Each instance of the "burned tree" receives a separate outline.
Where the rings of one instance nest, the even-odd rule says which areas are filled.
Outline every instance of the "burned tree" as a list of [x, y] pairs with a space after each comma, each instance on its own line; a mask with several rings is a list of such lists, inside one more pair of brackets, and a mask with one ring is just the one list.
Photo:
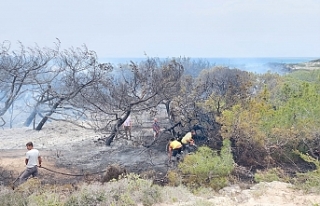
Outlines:
[[174, 94], [174, 91], [178, 91], [180, 86], [180, 78], [183, 73], [183, 68], [177, 61], [173, 59], [164, 63], [159, 61], [158, 59], [148, 58], [148, 60], [138, 63], [131, 62], [131, 64], [121, 65], [112, 72], [112, 76], [105, 76], [103, 80], [93, 88], [82, 93], [87, 102], [88, 108], [90, 107], [92, 116], [100, 126], [100, 129], [105, 129], [107, 125], [112, 125], [111, 134], [105, 139], [106, 145], [110, 145], [113, 140], [117, 135], [120, 127], [124, 122], [131, 112], [146, 111], [157, 106], [165, 99]]
[[59, 74], [52, 80], [50, 88], [45, 94], [48, 93], [45, 100], [40, 100], [42, 104], [47, 103], [43, 107], [46, 113], [42, 119], [37, 125], [36, 130], [41, 130], [43, 126], [49, 118], [59, 121], [68, 121], [76, 124], [76, 120], [86, 115], [86, 107], [82, 98], [81, 91], [89, 87], [92, 87], [101, 81], [100, 79], [109, 72], [110, 68], [105, 67], [98, 63], [96, 53], [93, 51], [88, 50], [86, 46], [81, 47], [83, 48], [69, 49], [60, 53], [57, 59], [57, 63]]
[[32, 111], [24, 123], [25, 124], [23, 125], [28, 127], [33, 121], [35, 124], [35, 119], [37, 114], [41, 116], [42, 116], [41, 111], [41, 109], [40, 109], [42, 105], [47, 103], [51, 106], [51, 102], [56, 98], [54, 96], [50, 95], [51, 91], [51, 85], [47, 85], [49, 86], [45, 89], [41, 89], [43, 88], [42, 85], [38, 85], [40, 86], [38, 90], [34, 90], [32, 91], [35, 95], [37, 97], [34, 97], [36, 103], [34, 104], [36, 105], [32, 105]]
[[251, 92], [251, 85], [252, 81], [249, 73], [235, 69], [231, 69], [222, 67], [213, 67], [215, 68], [202, 70], [199, 76], [195, 78], [189, 75], [185, 75], [182, 80], [181, 89], [177, 96], [172, 99], [169, 106], [169, 114], [172, 124], [173, 125], [177, 125], [174, 132], [183, 135], [193, 129], [197, 130], [196, 142], [205, 144], [209, 144], [213, 148], [218, 148], [222, 146], [222, 138], [220, 134], [220, 124], [216, 121], [216, 117], [220, 115], [221, 111], [250, 96]]
[[209, 70], [203, 70], [199, 76], [197, 82], [197, 91], [201, 96], [202, 99], [206, 99], [211, 100], [211, 106], [214, 106], [214, 110], [216, 115], [220, 115], [222, 110], [232, 107], [234, 104], [247, 98], [252, 94], [252, 87], [254, 79], [250, 73], [236, 69], [231, 69], [227, 67], [215, 67]]
[[36, 46], [32, 48], [31, 47], [25, 48], [20, 42], [20, 50], [16, 51], [11, 50], [10, 46], [11, 46], [10, 42], [5, 42], [1, 44], [0, 53], [0, 99], [1, 103], [0, 110], [0, 117], [4, 115], [17, 99], [28, 90], [32, 89], [34, 85], [38, 84], [37, 79], [47, 73], [47, 68], [50, 64], [50, 63], [56, 56], [59, 48], [59, 44], [57, 44], [55, 49], [44, 48], [40, 48]]

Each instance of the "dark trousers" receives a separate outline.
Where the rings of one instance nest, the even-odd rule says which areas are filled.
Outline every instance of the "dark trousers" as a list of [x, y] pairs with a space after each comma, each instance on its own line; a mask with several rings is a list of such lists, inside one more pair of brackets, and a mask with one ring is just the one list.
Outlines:
[[31, 168], [27, 168], [19, 178], [19, 184], [21, 184], [27, 180], [30, 176], [35, 177], [39, 176], [38, 175], [38, 168], [39, 167], [35, 166]]
[[172, 155], [174, 158], [177, 154], [181, 154], [182, 148], [175, 148], [177, 149], [173, 149], [172, 151]]
[[187, 153], [191, 151], [190, 150], [189, 143], [185, 144], [182, 143], [182, 150]]

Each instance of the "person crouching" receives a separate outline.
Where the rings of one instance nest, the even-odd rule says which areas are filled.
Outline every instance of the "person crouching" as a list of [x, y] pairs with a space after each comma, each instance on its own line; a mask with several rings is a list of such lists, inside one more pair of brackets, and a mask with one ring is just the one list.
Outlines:
[[[169, 161], [171, 161], [171, 158], [172, 156], [175, 157], [179, 154], [181, 154], [182, 148], [182, 144], [174, 138], [171, 138], [169, 142], [169, 146], [168, 151]], [[178, 157], [177, 160], [179, 160]]]

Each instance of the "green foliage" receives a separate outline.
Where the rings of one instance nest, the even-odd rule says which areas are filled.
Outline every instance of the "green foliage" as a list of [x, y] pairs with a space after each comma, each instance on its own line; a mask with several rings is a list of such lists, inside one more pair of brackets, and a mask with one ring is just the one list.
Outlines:
[[308, 155], [302, 153], [298, 151], [295, 151], [296, 154], [299, 154], [302, 159], [306, 161], [315, 165], [316, 166], [316, 170], [311, 171], [304, 173], [297, 173], [297, 174], [293, 181], [294, 185], [299, 189], [301, 189], [307, 192], [315, 192], [319, 193], [320, 189], [320, 162], [316, 159], [315, 159]]
[[216, 120], [223, 125], [221, 128], [221, 134], [224, 139], [232, 139], [234, 143], [237, 148], [240, 148], [235, 151], [236, 160], [237, 163], [246, 166], [257, 166], [269, 164], [268, 155], [266, 149], [267, 138], [267, 134], [264, 130], [263, 124], [265, 120], [266, 116], [271, 115], [274, 111], [271, 106], [267, 101], [267, 92], [264, 92], [261, 96], [263, 98], [256, 98], [249, 100], [246, 105], [237, 104], [233, 106], [230, 110], [226, 110], [222, 113], [221, 117]]
[[320, 120], [319, 116], [320, 112], [320, 108], [319, 101], [320, 101], [319, 86], [317, 83], [300, 82], [297, 81], [285, 84], [281, 91], [283, 97], [283, 101], [276, 111], [271, 115], [267, 116], [264, 124], [269, 139], [270, 139], [274, 142], [286, 143], [285, 147], [287, 151], [295, 150], [297, 149], [304, 153], [308, 149], [304, 147], [301, 147], [301, 143], [307, 143], [312, 147], [316, 147], [319, 143], [316, 137], [320, 135], [320, 127], [319, 129]]
[[286, 175], [284, 171], [280, 168], [276, 167], [278, 168], [272, 168], [267, 170], [261, 171], [257, 171], [254, 176], [255, 183], [256, 182], [270, 182], [275, 181], [288, 182], [290, 178], [290, 177]]
[[316, 82], [320, 80], [320, 70], [297, 70], [291, 73], [286, 76], [288, 78], [297, 79], [302, 81], [311, 82]]
[[315, 77], [313, 81], [308, 82], [288, 76], [281, 79], [276, 87], [272, 89], [277, 94], [271, 94], [268, 88], [272, 88], [266, 85], [257, 95], [240, 104], [236, 104], [228, 110], [224, 110], [221, 115], [217, 120], [221, 125], [221, 135], [226, 139], [232, 139], [238, 149], [236, 151], [236, 162], [242, 165], [249, 166], [267, 166], [275, 161], [290, 161], [295, 160], [290, 151], [298, 149], [302, 152], [308, 151], [308, 147], [316, 147], [320, 142], [317, 137], [320, 135], [320, 128], [317, 126], [320, 125], [320, 92], [320, 82]]
[[282, 91], [285, 100], [279, 108], [275, 113], [273, 118], [278, 120], [277, 121], [273, 121], [271, 126], [280, 125], [283, 127], [289, 128], [293, 126], [297, 126], [303, 128], [303, 125], [310, 126], [314, 124], [320, 122], [318, 115], [320, 111], [320, 107], [317, 106], [320, 99], [319, 90], [317, 85], [304, 82], [295, 87], [286, 83]]
[[189, 155], [185, 157], [183, 162], [179, 164], [183, 179], [183, 183], [192, 188], [197, 188], [201, 186], [207, 186], [211, 187], [215, 189], [220, 189], [228, 184], [228, 178], [233, 168], [234, 164], [230, 148], [230, 143], [228, 140], [224, 140], [224, 145], [221, 151], [221, 155], [220, 156], [209, 148], [207, 147], [200, 147], [197, 152], [193, 155]]
[[182, 180], [180, 175], [177, 171], [171, 170], [173, 171], [169, 171], [167, 175], [168, 179], [168, 185], [171, 186], [179, 186]]

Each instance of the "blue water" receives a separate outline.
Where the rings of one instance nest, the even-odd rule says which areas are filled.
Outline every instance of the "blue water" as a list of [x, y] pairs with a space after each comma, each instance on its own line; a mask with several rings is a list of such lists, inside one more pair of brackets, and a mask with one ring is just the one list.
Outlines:
[[[189, 58], [193, 61], [202, 60], [208, 61], [212, 66], [223, 66], [231, 68], [235, 68], [246, 71], [258, 73], [264, 73], [269, 71], [273, 72], [277, 72], [281, 73], [281, 71], [276, 71], [280, 69], [274, 65], [289, 64], [304, 63], [312, 60], [319, 59], [320, 57], [293, 57], [289, 58], [287, 57], [281, 58], [283, 57], [277, 57], [257, 58], [251, 57], [253, 58]], [[103, 58], [99, 60], [102, 62], [108, 62], [113, 64], [128, 63], [131, 61], [137, 63], [146, 59], [147, 58]]]

